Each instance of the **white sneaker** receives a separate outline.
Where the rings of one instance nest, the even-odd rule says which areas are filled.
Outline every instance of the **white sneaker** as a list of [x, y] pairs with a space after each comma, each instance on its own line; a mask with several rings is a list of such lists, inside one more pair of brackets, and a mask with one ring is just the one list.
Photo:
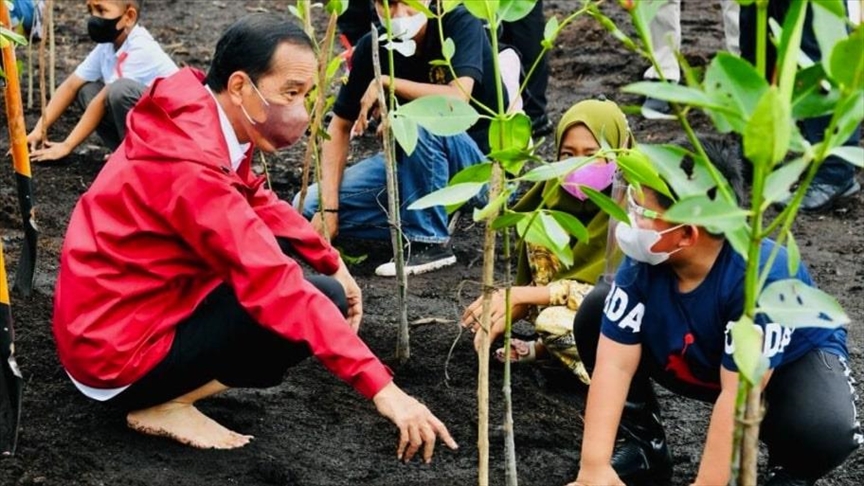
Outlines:
[[[406, 275], [415, 275], [429, 272], [452, 265], [456, 263], [456, 258], [450, 247], [438, 244], [413, 243], [407, 247], [408, 257], [405, 264], [405, 271]], [[395, 262], [391, 261], [377, 267], [375, 271], [376, 275], [384, 277], [396, 277], [396, 267]]]

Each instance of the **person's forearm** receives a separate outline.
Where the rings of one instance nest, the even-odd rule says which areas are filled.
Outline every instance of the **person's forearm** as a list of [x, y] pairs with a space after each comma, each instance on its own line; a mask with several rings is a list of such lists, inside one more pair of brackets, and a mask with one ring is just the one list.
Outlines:
[[351, 122], [336, 116], [332, 120], [328, 129], [329, 139], [323, 143], [322, 151], [320, 193], [324, 209], [338, 209], [339, 203], [339, 190], [347, 160], [350, 138]]
[[423, 96], [436, 95], [455, 97], [468, 101], [470, 97], [470, 93], [473, 88], [473, 84], [469, 87], [463, 82], [464, 91], [453, 83], [444, 85], [418, 82], [408, 80], [401, 78], [391, 78], [387, 77], [384, 82], [385, 88], [389, 89], [389, 83], [395, 83], [395, 94], [402, 99], [413, 100]]
[[631, 374], [613, 366], [603, 366], [598, 357], [598, 366], [593, 375], [586, 406], [585, 425], [581, 454], [581, 467], [602, 467], [610, 464], [616, 436], [626, 398], [632, 378]]
[[44, 125], [45, 130], [49, 129], [74, 100], [77, 94], [77, 90], [70, 78], [60, 84], [55, 93], [55, 94], [50, 100], [45, 110], [44, 119], [40, 118], [33, 130], [37, 132], [42, 130]]
[[728, 484], [730, 477], [735, 406], [735, 390], [724, 390], [715, 403], [709, 425], [706, 443], [695, 484], [700, 485]]
[[525, 304], [529, 305], [544, 306], [550, 303], [548, 288], [544, 287], [530, 286], [511, 287], [511, 305], [518, 305]]
[[93, 99], [87, 107], [81, 118], [72, 131], [63, 142], [69, 147], [70, 151], [82, 143], [89, 135], [95, 131], [105, 114], [105, 101], [107, 94], [107, 88], [103, 88]]

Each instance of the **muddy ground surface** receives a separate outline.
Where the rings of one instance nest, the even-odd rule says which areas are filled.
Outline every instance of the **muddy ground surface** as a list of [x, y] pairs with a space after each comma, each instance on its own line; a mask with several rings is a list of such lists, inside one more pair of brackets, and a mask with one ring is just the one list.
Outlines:
[[[325, 371], [317, 362], [307, 361], [289, 373], [283, 385], [266, 391], [232, 391], [201, 403], [201, 409], [229, 427], [257, 437], [250, 446], [231, 452], [200, 451], [127, 431], [122, 414], [83, 398], [68, 380], [57, 360], [50, 329], [52, 296], [60, 245], [72, 206], [98, 173], [104, 154], [94, 138], [59, 165], [34, 167], [33, 175], [41, 229], [36, 293], [27, 299], [12, 295], [17, 335], [18, 360], [27, 380], [18, 455], [0, 459], [0, 485], [342, 485], [466, 485], [476, 483], [476, 359], [470, 339], [454, 323], [462, 307], [479, 293], [481, 228], [463, 220], [452, 242], [459, 262], [451, 268], [409, 280], [408, 320], [435, 317], [448, 322], [412, 328], [412, 356], [407, 365], [397, 367], [391, 358], [396, 342], [395, 284], [374, 275], [374, 267], [390, 258], [387, 244], [356, 241], [339, 242], [349, 254], [369, 256], [353, 270], [364, 292], [366, 315], [361, 334], [377, 354], [392, 364], [398, 384], [421, 399], [446, 422], [461, 447], [458, 452], [440, 449], [431, 465], [401, 464], [395, 459], [396, 429], [375, 413], [373, 406]], [[515, 428], [520, 484], [527, 485], [562, 485], [576, 475], [586, 389], [534, 368], [513, 368]], [[817, 284], [837, 297], [852, 317], [849, 347], [855, 377], [861, 382], [864, 375], [864, 257], [864, 196], [860, 195], [825, 215], [802, 215], [794, 231]], [[550, 117], [555, 119], [575, 101], [602, 94], [620, 102], [634, 104], [640, 100], [619, 93], [620, 87], [639, 78], [646, 64], [628, 53], [587, 17], [569, 26], [551, 56]], [[206, 67], [219, 33], [234, 20], [251, 11], [264, 9], [285, 14], [289, 1], [149, 0], [143, 22], [179, 64]], [[661, 394], [676, 468], [673, 484], [685, 484], [695, 476], [710, 406]], [[688, 0], [683, 11], [684, 51], [692, 65], [704, 66], [723, 42], [719, 1]], [[91, 47], [86, 36], [83, 2], [58, 2], [58, 82], [70, 73]], [[9, 161], [0, 175], [0, 218], [10, 280], [18, 260], [22, 233]], [[492, 363], [491, 484], [503, 484], [502, 367]], [[301, 146], [272, 163], [273, 186], [287, 199], [297, 190]], [[864, 484], [864, 455], [857, 453], [819, 484], [828, 485]], [[641, 141], [667, 140], [679, 133], [673, 123], [647, 121], [632, 115], [633, 131]], [[72, 111], [51, 132], [52, 141], [66, 136], [80, 112]], [[562, 16], [576, 7], [576, 1], [547, 1], [547, 13]], [[374, 149], [374, 140], [360, 140], [357, 154]], [[5, 126], [0, 135], [0, 150], [5, 153], [8, 142]], [[36, 121], [37, 110], [28, 111], [28, 127]], [[617, 7], [609, 9], [615, 19], [624, 20]]]

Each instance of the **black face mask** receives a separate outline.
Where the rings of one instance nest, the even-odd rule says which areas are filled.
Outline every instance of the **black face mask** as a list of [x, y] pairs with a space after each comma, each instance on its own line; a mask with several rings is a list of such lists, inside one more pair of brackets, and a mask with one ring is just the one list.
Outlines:
[[97, 43], [111, 43], [115, 41], [122, 31], [122, 29], [117, 29], [116, 26], [119, 21], [122, 17], [122, 15], [113, 19], [109, 19], [92, 16], [90, 18], [87, 25], [88, 33], [91, 39], [92, 40]]

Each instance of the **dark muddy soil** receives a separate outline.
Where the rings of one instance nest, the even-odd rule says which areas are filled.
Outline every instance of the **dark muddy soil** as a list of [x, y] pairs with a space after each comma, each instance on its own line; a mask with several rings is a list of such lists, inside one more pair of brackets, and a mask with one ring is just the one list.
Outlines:
[[[448, 323], [423, 325], [412, 328], [412, 358], [406, 366], [393, 366], [398, 384], [422, 399], [446, 423], [461, 447], [458, 453], [440, 449], [431, 465], [401, 464], [395, 459], [396, 430], [372, 406], [312, 360], [291, 371], [282, 386], [266, 391], [233, 391], [200, 404], [204, 411], [229, 427], [257, 437], [250, 446], [231, 452], [200, 451], [127, 431], [122, 415], [84, 398], [71, 384], [57, 361], [50, 329], [52, 295], [60, 245], [73, 204], [98, 173], [104, 153], [93, 140], [61, 164], [33, 168], [41, 231], [36, 292], [29, 300], [13, 294], [18, 359], [27, 382], [18, 455], [0, 459], [0, 485], [337, 485], [466, 485], [476, 483], [476, 359], [470, 339], [454, 323], [461, 308], [479, 293], [481, 228], [463, 220], [452, 242], [460, 263], [453, 267], [409, 281], [409, 321], [436, 316]], [[553, 375], [522, 366], [514, 369], [515, 431], [521, 485], [557, 485], [572, 480], [577, 470], [585, 389]], [[838, 298], [852, 317], [849, 346], [854, 373], [859, 382], [864, 374], [864, 258], [864, 196], [859, 195], [827, 215], [802, 215], [794, 231], [817, 283]], [[601, 94], [634, 105], [638, 99], [618, 93], [620, 87], [639, 78], [646, 64], [625, 51], [592, 20], [585, 18], [569, 27], [551, 56], [550, 115], [554, 120], [575, 101]], [[206, 67], [219, 33], [234, 20], [251, 11], [264, 9], [285, 14], [290, 1], [222, 0], [150, 0], [142, 20], [179, 64]], [[369, 257], [353, 269], [365, 293], [366, 319], [360, 333], [378, 355], [386, 359], [393, 354], [396, 338], [394, 282], [373, 276], [375, 266], [390, 258], [387, 244], [343, 240], [346, 252]], [[710, 407], [663, 394], [666, 422], [676, 466], [673, 484], [685, 484], [695, 476]], [[694, 66], [704, 66], [723, 42], [719, 1], [688, 0], [683, 11], [684, 53]], [[58, 2], [58, 80], [68, 75], [91, 47], [86, 37], [84, 2]], [[13, 275], [21, 245], [21, 231], [11, 167], [0, 174], [0, 217], [8, 271]], [[491, 484], [503, 484], [502, 369], [492, 363]], [[275, 187], [286, 199], [296, 191], [302, 147], [298, 147], [271, 167]], [[864, 484], [864, 455], [857, 453], [819, 484], [828, 485]], [[634, 116], [630, 119], [638, 139], [645, 141], [668, 140], [678, 133], [674, 124], [650, 122]], [[547, 0], [548, 14], [563, 15], [578, 6], [575, 1]], [[52, 140], [67, 135], [78, 113], [72, 112], [52, 130]], [[9, 140], [4, 126], [0, 139], [0, 152], [5, 153]], [[369, 152], [375, 145], [366, 139], [358, 150]], [[616, 20], [624, 20], [617, 7], [607, 9]], [[28, 111], [29, 127], [36, 121], [37, 110]]]

